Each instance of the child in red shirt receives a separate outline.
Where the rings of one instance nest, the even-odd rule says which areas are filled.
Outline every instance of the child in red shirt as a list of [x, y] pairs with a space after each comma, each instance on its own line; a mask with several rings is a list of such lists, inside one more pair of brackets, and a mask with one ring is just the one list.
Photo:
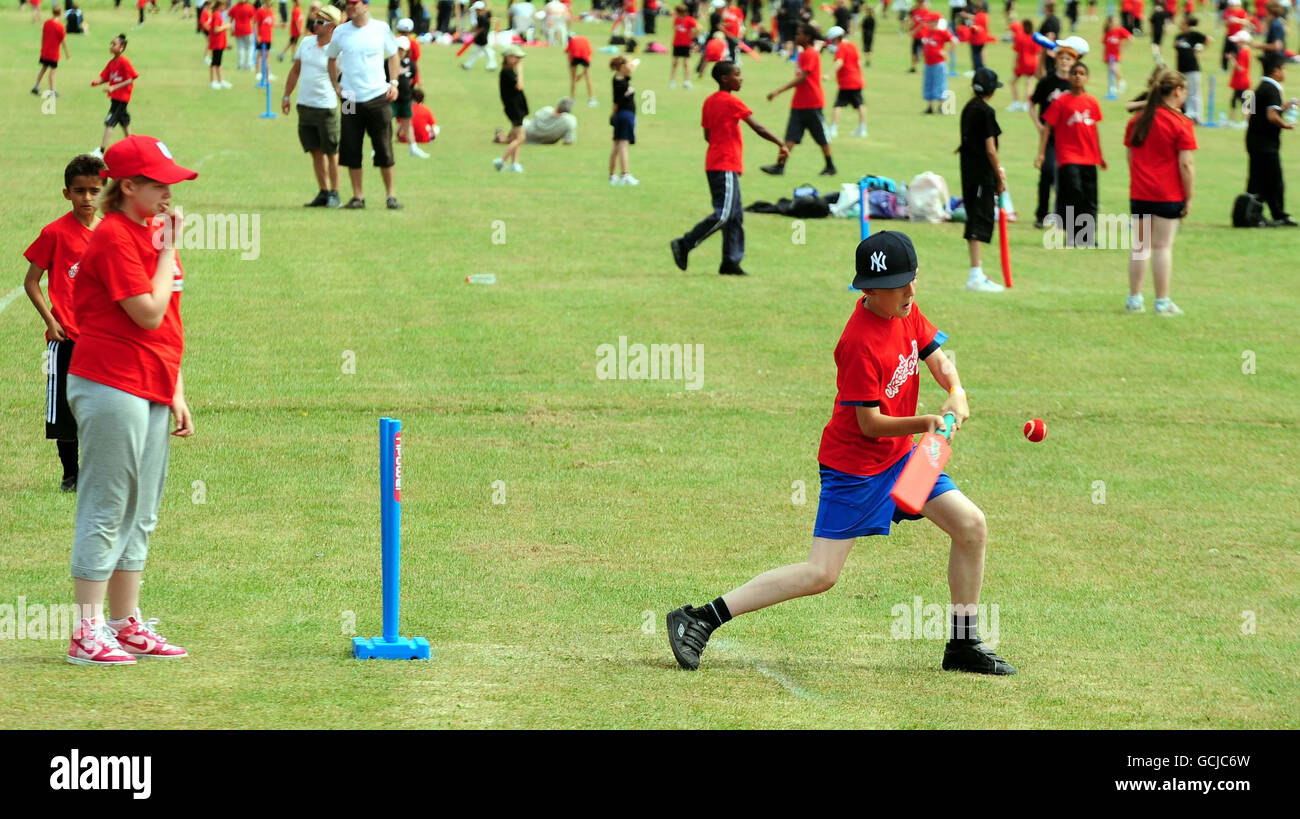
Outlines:
[[684, 87], [689, 89], [691, 85], [689, 74], [689, 60], [692, 44], [700, 29], [697, 20], [689, 14], [686, 5], [677, 5], [674, 11], [673, 26], [672, 60], [670, 67], [670, 77], [669, 88], [675, 88], [675, 76], [680, 63]]
[[209, 0], [212, 10], [208, 30], [208, 48], [211, 53], [210, 68], [210, 87], [216, 90], [232, 88], [231, 84], [223, 79], [223, 56], [228, 47], [228, 35], [231, 25], [224, 11], [228, 4], [227, 0]]
[[671, 240], [670, 247], [675, 264], [684, 272], [687, 268], [688, 254], [715, 231], [722, 230], [722, 261], [718, 272], [723, 275], [745, 275], [740, 263], [744, 255], [743, 209], [738, 180], [743, 171], [743, 141], [739, 124], [743, 121], [760, 136], [778, 146], [778, 157], [788, 156], [788, 148], [771, 132], [753, 119], [752, 112], [737, 95], [742, 83], [741, 68], [729, 61], [720, 61], [713, 66], [712, 75], [720, 89], [706, 99], [702, 107], [701, 122], [708, 147], [706, 155], [706, 176], [711, 193], [714, 212], [696, 225], [682, 237]]
[[126, 109], [131, 98], [135, 80], [139, 76], [128, 59], [124, 55], [127, 45], [125, 34], [120, 34], [110, 42], [110, 51], [113, 56], [97, 79], [91, 81], [91, 86], [105, 85], [104, 90], [110, 100], [110, 110], [104, 121], [105, 128], [100, 146], [91, 154], [102, 158], [107, 149], [113, 128], [120, 125], [125, 137], [130, 137], [130, 115]]
[[[47, 343], [46, 438], [55, 440], [63, 471], [61, 486], [62, 491], [75, 491], [78, 472], [77, 426], [67, 402], [66, 385], [68, 368], [77, 335], [73, 305], [73, 291], [78, 264], [94, 227], [98, 222], [95, 203], [101, 189], [100, 171], [105, 165], [98, 157], [83, 154], [73, 159], [65, 169], [63, 197], [73, 205], [71, 211], [43, 228], [23, 255], [30, 262], [24, 283], [25, 291], [46, 326], [45, 338]], [[49, 275], [49, 302], [41, 290], [41, 279], [47, 271]]]
[[1102, 120], [1101, 108], [1095, 97], [1086, 93], [1085, 88], [1089, 73], [1087, 66], [1077, 61], [1070, 71], [1071, 90], [1051, 103], [1043, 115], [1044, 128], [1040, 137], [1040, 148], [1035, 161], [1035, 168], [1042, 168], [1048, 142], [1054, 139], [1057, 165], [1057, 215], [1064, 230], [1066, 246], [1094, 246], [1098, 205], [1097, 166], [1104, 170], [1108, 168], [1099, 143], [1097, 124]]
[[[711, 633], [731, 618], [791, 599], [825, 592], [835, 584], [857, 537], [890, 534], [893, 523], [926, 516], [952, 538], [947, 577], [952, 598], [951, 633], [942, 662], [943, 669], [1002, 675], [1017, 671], [979, 639], [977, 607], [982, 584], [986, 539], [985, 514], [942, 473], [918, 516], [897, 508], [889, 493], [914, 449], [912, 435], [943, 430], [952, 436], [971, 415], [956, 369], [940, 348], [948, 337], [932, 325], [915, 304], [917, 257], [910, 238], [896, 231], [880, 231], [863, 240], [857, 247], [854, 287], [863, 292], [836, 346], [837, 392], [831, 419], [823, 431], [819, 453], [821, 489], [811, 548], [806, 561], [771, 570], [701, 607], [683, 606], [667, 614], [668, 637], [674, 656], [681, 667], [695, 671]], [[936, 415], [917, 415], [921, 361], [948, 396]]]
[[578, 70], [581, 66], [581, 78], [585, 81], [588, 94], [588, 103], [589, 107], [595, 107], [598, 103], [595, 97], [590, 76], [590, 61], [592, 54], [592, 47], [586, 36], [574, 35], [570, 39], [565, 51], [569, 61], [569, 69], [571, 84], [570, 96], [575, 97], [576, 85], [579, 77]]
[[1124, 43], [1132, 38], [1132, 34], [1117, 23], [1113, 16], [1108, 16], [1105, 21], [1103, 38], [1104, 44], [1104, 56], [1108, 69], [1108, 93], [1111, 97], [1124, 93], [1126, 83], [1123, 78], [1121, 68], [1121, 49]]
[[1249, 45], [1251, 38], [1250, 32], [1240, 28], [1237, 33], [1231, 35], [1227, 39], [1238, 47], [1233, 59], [1233, 67], [1229, 85], [1233, 90], [1230, 106], [1230, 116], [1229, 123], [1231, 127], [1244, 129], [1246, 125], [1244, 113], [1239, 108], [1246, 92], [1251, 89], [1250, 70], [1252, 53]]
[[[187, 437], [194, 433], [193, 417], [186, 401], [180, 367], [185, 339], [179, 309], [185, 276], [173, 245], [184, 223], [181, 214], [171, 206], [171, 185], [198, 175], [176, 164], [165, 145], [152, 137], [132, 136], [110, 147], [101, 176], [111, 179], [98, 201], [105, 217], [91, 235], [78, 268], [73, 304], [79, 336], [68, 371], [68, 398], [81, 438], [81, 460], [71, 565], [80, 617], [65, 659], [80, 665], [130, 665], [139, 657], [175, 659], [187, 656], [183, 648], [169, 644], [139, 612], [139, 594], [150, 534], [154, 531], [165, 481], [169, 444], [169, 418], [175, 418], [174, 436]], [[104, 622], [104, 596], [109, 598], [113, 618]]]
[[[1033, 39], [1033, 22], [1027, 19], [1016, 23], [1013, 15], [1010, 29], [1013, 39], [1013, 48], [1016, 58], [1010, 90], [1013, 102], [1005, 109], [1012, 112], [1029, 110], [1029, 80], [1037, 76], [1041, 48]], [[1025, 84], [1024, 100], [1021, 99], [1020, 86], [1023, 80]]]
[[923, 77], [923, 98], [927, 104], [927, 109], [921, 113], [928, 114], [935, 114], [935, 104], [941, 102], [947, 94], [947, 47], [955, 39], [948, 29], [948, 21], [941, 18], [934, 25], [923, 30], [922, 45], [925, 67]]
[[762, 172], [772, 175], [782, 175], [789, 152], [801, 141], [806, 130], [823, 152], [825, 164], [819, 175], [834, 176], [837, 172], [826, 135], [822, 111], [825, 102], [821, 82], [821, 64], [819, 51], [813, 42], [822, 38], [820, 34], [811, 24], [801, 24], [797, 30], [795, 42], [798, 52], [796, 78], [766, 95], [769, 102], [787, 90], [794, 89], [784, 142], [786, 149], [785, 155], [779, 155], [775, 164], [759, 167]]
[[866, 110], [863, 98], [863, 79], [860, 58], [856, 45], [845, 37], [846, 33], [839, 25], [830, 29], [827, 34], [827, 43], [835, 47], [834, 60], [838, 90], [832, 113], [832, 121], [829, 127], [828, 137], [833, 139], [838, 136], [837, 129], [840, 107], [851, 107], [856, 109], [860, 123], [852, 136], [863, 138], [867, 137]]
[[49, 95], [53, 97], [57, 96], [55, 86], [55, 75], [59, 60], [60, 46], [65, 57], [70, 58], [66, 40], [66, 31], [61, 19], [63, 9], [56, 3], [52, 8], [52, 17], [44, 23], [42, 30], [42, 42], [39, 59], [41, 67], [31, 93], [38, 96], [40, 83], [48, 69], [49, 75]]
[[[293, 0], [289, 25], [289, 40], [286, 46], [277, 56], [277, 60], [282, 62], [287, 52], [295, 49], [303, 31], [303, 14], [300, 4], [300, 0]], [[412, 58], [413, 62], [418, 60], [419, 54], [413, 51]], [[412, 46], [416, 41], [412, 39]]]
[[[416, 143], [429, 143], [436, 139], [440, 129], [432, 112], [427, 106], [423, 104], [426, 97], [423, 89], [415, 88], [412, 93], [412, 106], [411, 129]], [[404, 134], [399, 133], [399, 140], [405, 141]]]
[[256, 28], [257, 63], [255, 67], [260, 76], [264, 76], [268, 80], [276, 78], [269, 74], [268, 60], [273, 37], [273, 30], [275, 23], [275, 14], [270, 7], [270, 0], [258, 0], [254, 17]]

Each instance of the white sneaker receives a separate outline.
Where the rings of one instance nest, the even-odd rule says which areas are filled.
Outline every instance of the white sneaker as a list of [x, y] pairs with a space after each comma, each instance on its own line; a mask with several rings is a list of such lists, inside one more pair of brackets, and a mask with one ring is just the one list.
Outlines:
[[494, 168], [498, 171], [502, 171], [505, 164], [503, 160], [499, 157], [492, 159]]
[[511, 165], [510, 170], [515, 173], [524, 173], [524, 168], [520, 163], [516, 162]]
[[426, 159], [431, 155], [418, 148], [415, 144], [411, 144], [410, 147], [409, 152], [411, 156]]
[[224, 89], [230, 89], [234, 87], [230, 82], [222, 80], [219, 85]]
[[1157, 316], [1174, 316], [1183, 315], [1185, 312], [1169, 299], [1157, 299], [1155, 302], [1154, 311]]
[[1131, 295], [1126, 298], [1125, 309], [1125, 314], [1133, 314], [1145, 312], [1144, 297], [1141, 295], [1133, 296]]
[[629, 174], [624, 174], [621, 178], [621, 184], [627, 186], [634, 186], [639, 185], [639, 180], [631, 175]]
[[622, 184], [621, 177], [612, 174], [609, 178], [609, 184], [612, 186], [618, 186]]
[[203, 61], [206, 66], [210, 66], [211, 64], [211, 57], [209, 56], [205, 56]]
[[676, 81], [674, 80], [670, 80], [670, 81], [667, 88], [672, 89], [676, 88]]
[[989, 293], [996, 292], [1002, 292], [1005, 288], [985, 276], [978, 279], [968, 279], [966, 286], [966, 290], [974, 292], [985, 292]]
[[838, 134], [837, 125], [829, 125], [826, 130], [826, 137], [829, 139], [833, 139], [837, 138]]
[[683, 83], [683, 88], [686, 89], [690, 89], [692, 88], [692, 84], [689, 80], [685, 80]]
[[1125, 94], [1127, 86], [1126, 80], [1120, 79], [1117, 90], [1117, 94]]
[[221, 90], [223, 86], [219, 83], [214, 81], [210, 83], [210, 88], [217, 90]]
[[868, 133], [865, 125], [861, 125], [851, 134], [855, 137], [864, 138], [868, 137]]
[[588, 100], [588, 107], [597, 107], [598, 103], [597, 99], [593, 97]]

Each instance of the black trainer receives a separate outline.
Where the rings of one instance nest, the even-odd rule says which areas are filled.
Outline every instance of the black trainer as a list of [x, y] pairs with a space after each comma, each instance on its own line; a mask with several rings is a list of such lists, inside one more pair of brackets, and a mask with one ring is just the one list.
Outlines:
[[718, 271], [720, 275], [739, 275], [743, 276], [748, 274], [738, 265], [729, 265], [725, 264], [720, 267]]
[[681, 271], [687, 271], [687, 258], [688, 252], [680, 238], [676, 238], [670, 241], [670, 247], [675, 264]]
[[684, 606], [670, 612], [667, 616], [667, 624], [670, 646], [676, 659], [681, 667], [688, 670], [698, 670], [701, 655], [711, 634], [715, 627], [706, 621], [691, 614], [691, 606]]
[[328, 193], [323, 190], [318, 192], [314, 199], [309, 202], [304, 204], [304, 207], [323, 207], [327, 204], [328, 198]]
[[66, 477], [62, 479], [60, 486], [61, 491], [66, 492], [76, 492], [77, 488], [77, 479], [76, 475], [71, 477]]
[[818, 174], [824, 176], [833, 176], [838, 173], [837, 169], [833, 164], [826, 167]]
[[328, 194], [325, 207], [335, 209], [341, 207], [340, 198], [337, 191], [330, 191]]
[[1017, 669], [991, 650], [982, 640], [968, 641], [949, 641], [945, 649], [942, 665], [944, 671], [960, 671], [993, 675], [1012, 675], [1017, 673]]
[[765, 173], [771, 175], [783, 175], [784, 171], [784, 166], [780, 163], [767, 166], [761, 166], [760, 170]]
[[345, 209], [365, 209], [365, 200], [354, 196], [342, 207]]
[[392, 210], [399, 210], [403, 208], [399, 201], [394, 197], [391, 196], [386, 198], [386, 208]]

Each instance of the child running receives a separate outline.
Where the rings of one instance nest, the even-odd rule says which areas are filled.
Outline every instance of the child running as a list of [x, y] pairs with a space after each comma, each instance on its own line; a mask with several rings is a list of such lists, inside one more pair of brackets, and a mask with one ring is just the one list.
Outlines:
[[41, 67], [36, 81], [31, 90], [32, 94], [39, 95], [40, 82], [48, 70], [49, 77], [49, 96], [56, 97], [55, 76], [59, 61], [60, 47], [65, 57], [70, 59], [66, 38], [66, 30], [61, 20], [62, 9], [56, 3], [52, 8], [52, 17], [44, 22], [42, 29], [42, 41], [39, 59]]
[[130, 115], [127, 110], [138, 74], [130, 62], [124, 55], [127, 45], [126, 34], [120, 34], [110, 42], [110, 52], [112, 57], [97, 79], [91, 81], [91, 86], [104, 85], [104, 90], [110, 101], [110, 110], [104, 121], [105, 130], [99, 147], [91, 154], [102, 158], [107, 148], [113, 129], [120, 125], [125, 137], [130, 137]]
[[[667, 614], [668, 640], [679, 666], [695, 671], [712, 632], [734, 617], [798, 597], [826, 592], [835, 584], [857, 537], [888, 535], [894, 522], [927, 517], [952, 538], [947, 577], [952, 598], [951, 632], [942, 661], [942, 669], [1002, 675], [1017, 671], [979, 639], [977, 610], [985, 562], [986, 526], [984, 513], [959, 490], [947, 474], [940, 475], [919, 515], [909, 515], [896, 507], [889, 493], [913, 450], [913, 434], [946, 430], [944, 414], [954, 415], [953, 436], [971, 415], [957, 371], [940, 347], [948, 339], [921, 312], [916, 303], [917, 256], [908, 235], [894, 231], [880, 231], [857, 244], [854, 288], [863, 291], [836, 347], [837, 389], [832, 418], [823, 431], [819, 452], [821, 492], [808, 560], [768, 571], [700, 607], [683, 606]], [[915, 415], [920, 388], [919, 363], [924, 362], [937, 384], [949, 394], [936, 415]]]
[[[55, 440], [62, 469], [61, 490], [75, 493], [78, 474], [77, 425], [66, 400], [67, 372], [77, 336], [73, 306], [73, 292], [77, 267], [97, 221], [96, 202], [102, 183], [99, 173], [105, 166], [101, 158], [83, 154], [73, 159], [65, 168], [63, 197], [72, 204], [70, 212], [45, 226], [23, 255], [30, 262], [23, 287], [46, 326], [45, 337], [48, 351], [45, 431], [47, 439]], [[41, 279], [48, 272], [48, 303], [41, 287]]]

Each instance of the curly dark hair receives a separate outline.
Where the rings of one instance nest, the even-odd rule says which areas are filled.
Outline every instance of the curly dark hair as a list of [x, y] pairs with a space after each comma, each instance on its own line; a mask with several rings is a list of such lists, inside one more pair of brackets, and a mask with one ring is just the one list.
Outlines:
[[100, 171], [107, 167], [101, 158], [88, 154], [81, 154], [76, 157], [66, 166], [64, 175], [65, 183], [65, 189], [71, 188], [74, 179], [79, 176], [89, 176], [100, 178]]

